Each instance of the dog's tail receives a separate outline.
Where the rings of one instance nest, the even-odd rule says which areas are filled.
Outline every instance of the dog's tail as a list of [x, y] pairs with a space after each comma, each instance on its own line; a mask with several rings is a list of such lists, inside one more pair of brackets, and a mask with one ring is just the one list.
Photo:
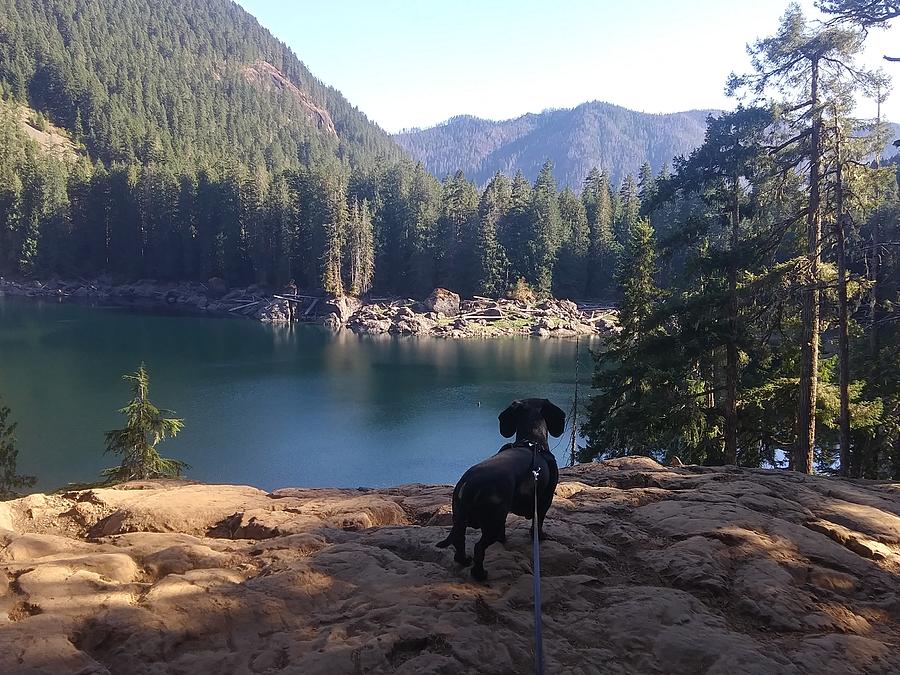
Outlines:
[[448, 534], [447, 538], [435, 544], [439, 548], [444, 548], [449, 547], [453, 540], [453, 530], [451, 530], [450, 534]]

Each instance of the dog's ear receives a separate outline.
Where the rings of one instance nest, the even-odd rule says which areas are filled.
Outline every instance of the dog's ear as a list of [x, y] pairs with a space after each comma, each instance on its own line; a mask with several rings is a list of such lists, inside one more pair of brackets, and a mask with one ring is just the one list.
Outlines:
[[503, 437], [508, 438], [514, 435], [517, 429], [518, 414], [521, 403], [519, 400], [513, 402], [498, 416], [500, 433]]
[[564, 433], [565, 427], [565, 420], [566, 416], [564, 411], [545, 398], [541, 411], [542, 416], [546, 422], [548, 431], [553, 437], [559, 437]]

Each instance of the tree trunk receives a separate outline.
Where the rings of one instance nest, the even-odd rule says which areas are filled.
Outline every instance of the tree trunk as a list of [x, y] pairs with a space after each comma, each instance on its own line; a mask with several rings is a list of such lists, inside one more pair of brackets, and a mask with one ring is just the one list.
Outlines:
[[803, 293], [802, 321], [803, 329], [798, 416], [797, 444], [795, 450], [794, 469], [803, 473], [811, 473], [813, 466], [813, 454], [815, 446], [816, 426], [817, 379], [820, 325], [820, 297], [819, 280], [821, 226], [820, 207], [820, 188], [821, 134], [822, 117], [818, 97], [818, 58], [813, 58], [811, 70], [811, 95], [813, 116], [810, 147], [809, 202], [807, 221], [807, 253], [809, 264], [808, 287]]
[[726, 367], [725, 371], [726, 385], [725, 416], [725, 447], [726, 463], [737, 465], [737, 391], [738, 369], [737, 331], [738, 313], [737, 282], [737, 253], [740, 217], [739, 190], [739, 180], [734, 178], [734, 199], [732, 213], [730, 255], [728, 278], [729, 288], [729, 299], [728, 340], [726, 346]]
[[835, 221], [837, 252], [839, 308], [839, 378], [840, 400], [840, 472], [842, 476], [849, 476], [850, 448], [849, 389], [849, 350], [848, 309], [846, 275], [845, 231], [844, 198], [842, 180], [842, 161], [840, 149], [840, 131], [838, 131], [836, 190], [837, 210]]
[[[876, 382], [880, 376], [879, 354], [880, 348], [878, 318], [877, 314], [878, 310], [879, 276], [880, 272], [881, 220], [875, 219], [872, 230], [872, 242], [868, 267], [871, 286], [869, 301], [869, 360], [872, 365], [871, 382]], [[867, 444], [868, 450], [863, 457], [854, 458], [854, 476], [861, 477], [870, 475], [870, 467], [877, 467], [878, 450], [884, 438], [884, 430], [880, 426], [876, 431], [873, 439]]]

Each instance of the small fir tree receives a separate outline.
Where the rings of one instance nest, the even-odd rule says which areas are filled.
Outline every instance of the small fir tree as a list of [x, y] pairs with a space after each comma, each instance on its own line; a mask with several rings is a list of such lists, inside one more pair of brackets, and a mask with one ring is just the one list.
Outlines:
[[17, 424], [9, 419], [11, 410], [0, 403], [0, 499], [6, 499], [14, 496], [19, 489], [34, 486], [35, 478], [31, 476], [24, 476], [16, 474], [16, 468], [18, 453], [16, 446], [15, 432]]
[[182, 461], [161, 457], [157, 451], [156, 446], [168, 437], [175, 437], [183, 427], [183, 420], [166, 415], [175, 415], [173, 411], [158, 408], [148, 399], [149, 377], [143, 362], [137, 372], [124, 375], [123, 379], [132, 383], [133, 399], [119, 411], [126, 419], [126, 427], [106, 432], [106, 451], [121, 456], [123, 460], [119, 466], [105, 469], [102, 474], [111, 482], [121, 482], [131, 480], [143, 480], [161, 477], [179, 477], [188, 465]]

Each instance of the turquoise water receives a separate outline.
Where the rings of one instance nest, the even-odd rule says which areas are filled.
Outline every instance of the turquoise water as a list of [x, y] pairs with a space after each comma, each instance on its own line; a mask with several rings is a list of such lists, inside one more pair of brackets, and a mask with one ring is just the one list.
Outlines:
[[[382, 486], [413, 482], [454, 483], [465, 468], [496, 451], [503, 441], [497, 429], [497, 415], [515, 397], [547, 397], [568, 411], [573, 397], [575, 341], [520, 338], [455, 341], [427, 338], [358, 336], [346, 330], [336, 334], [314, 326], [273, 327], [242, 319], [169, 316], [71, 304], [0, 298], [0, 392], [18, 424], [19, 472], [37, 475], [39, 489], [53, 489], [69, 483], [96, 480], [101, 469], [116, 462], [103, 452], [103, 433], [122, 424], [118, 410], [129, 398], [129, 387], [119, 378], [145, 361], [151, 376], [151, 398], [158, 406], [172, 409], [186, 421], [182, 434], [158, 446], [162, 454], [190, 462], [188, 477], [203, 481], [250, 484], [266, 489], [288, 486]], [[584, 340], [579, 349], [581, 383], [589, 380], [591, 358]], [[568, 431], [554, 451], [561, 466], [568, 458]]]

